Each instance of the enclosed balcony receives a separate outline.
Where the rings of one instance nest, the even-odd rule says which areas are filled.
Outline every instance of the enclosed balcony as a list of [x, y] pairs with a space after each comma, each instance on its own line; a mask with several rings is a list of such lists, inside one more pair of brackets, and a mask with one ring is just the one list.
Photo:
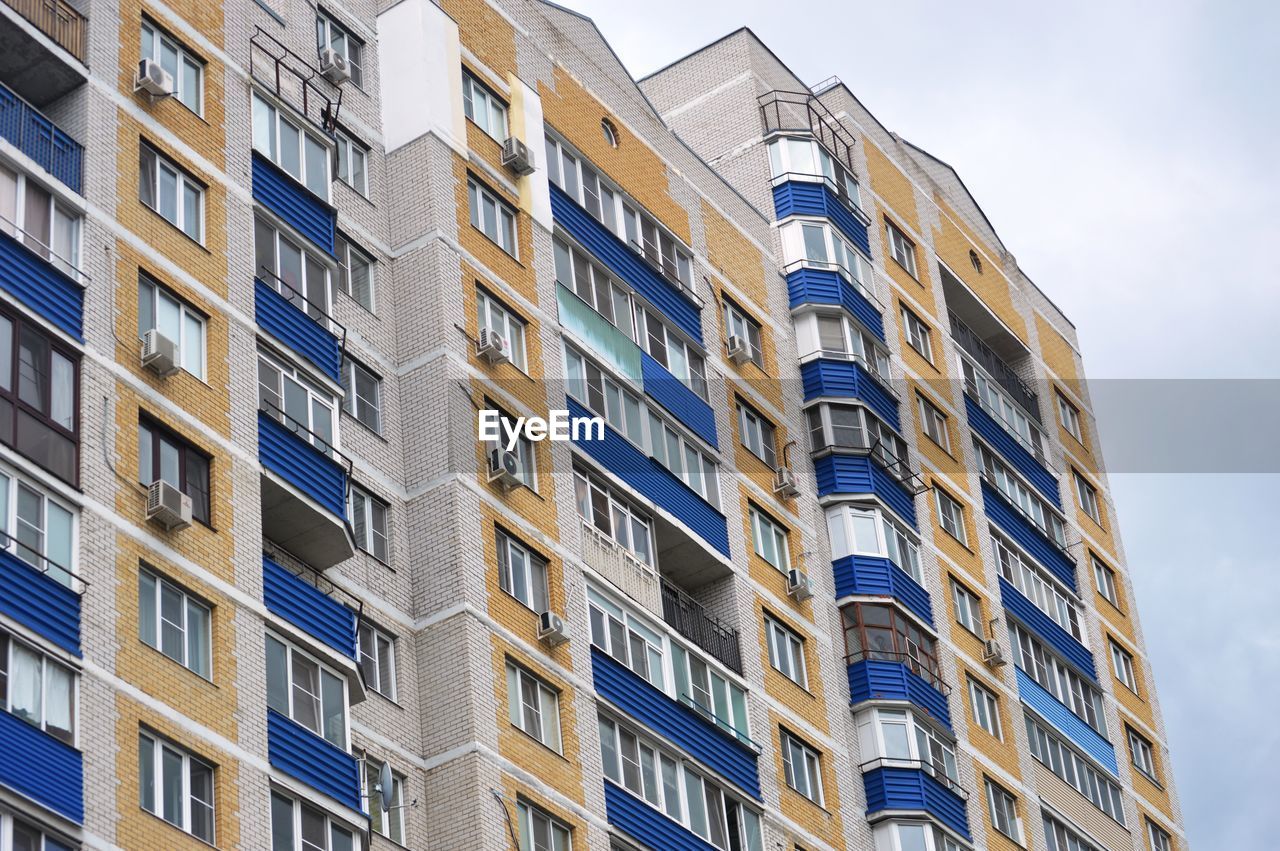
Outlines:
[[84, 759], [81, 751], [10, 712], [0, 709], [0, 787], [6, 787], [77, 824], [84, 822]]
[[937, 656], [937, 640], [930, 631], [892, 604], [859, 602], [842, 606], [851, 704], [856, 705], [870, 701], [906, 702], [926, 712], [947, 729], [951, 727], [948, 700], [950, 688], [942, 679]]
[[[268, 610], [335, 651], [354, 660], [358, 658], [357, 641], [357, 625], [362, 607], [359, 601], [340, 591], [319, 573], [296, 557], [264, 541], [263, 566], [263, 600]], [[348, 602], [339, 601], [338, 596], [348, 597]]]
[[878, 814], [892, 814], [895, 818], [910, 813], [917, 813], [926, 818], [934, 820], [967, 839], [971, 839], [967, 814], [967, 793], [954, 781], [937, 771], [928, 763], [915, 760], [877, 759], [861, 765], [869, 821], [878, 821]]
[[836, 305], [844, 308], [883, 343], [885, 339], [883, 324], [883, 306], [867, 288], [856, 281], [836, 264], [822, 264], [809, 260], [798, 260], [787, 265], [783, 270], [787, 282], [790, 307], [794, 310], [806, 304], [825, 305]]
[[85, 82], [88, 17], [66, 0], [0, 0], [0, 78], [22, 97], [42, 109]]
[[[1022, 343], [992, 314], [983, 306], [967, 312], [967, 322], [954, 308], [948, 311], [952, 336], [959, 347], [976, 362], [981, 369], [991, 376], [1009, 397], [1037, 423], [1042, 423], [1037, 392], [1018, 376], [1018, 372], [1004, 358], [1021, 360], [1029, 355]], [[962, 290], [963, 295], [948, 295], [948, 305], [953, 301], [967, 303], [977, 300], [966, 290]]]
[[295, 286], [262, 268], [255, 279], [255, 318], [259, 328], [314, 365], [335, 382], [341, 382], [341, 366], [346, 338], [346, 329], [329, 315], [324, 308], [305, 297]]
[[58, 564], [6, 533], [0, 531], [0, 587], [5, 591], [0, 596], [0, 612], [58, 646], [77, 656], [81, 656], [81, 598], [87, 585], [66, 567]]
[[1026, 510], [998, 488], [984, 471], [980, 476], [984, 514], [998, 529], [1010, 538], [1036, 561], [1069, 587], [1073, 591], [1077, 590], [1076, 561], [1063, 542], [1056, 539]]

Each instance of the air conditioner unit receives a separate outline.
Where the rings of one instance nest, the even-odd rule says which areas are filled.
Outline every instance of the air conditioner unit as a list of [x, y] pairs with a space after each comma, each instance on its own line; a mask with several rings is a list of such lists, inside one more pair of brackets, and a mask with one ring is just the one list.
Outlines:
[[161, 376], [168, 376], [178, 372], [180, 368], [178, 364], [179, 355], [176, 342], [170, 339], [154, 328], [144, 333], [141, 354], [141, 365], [151, 370]]
[[568, 640], [563, 619], [558, 615], [550, 611], [539, 614], [539, 621], [538, 638], [552, 646], [558, 645]]
[[192, 525], [192, 502], [190, 497], [168, 482], [158, 479], [149, 486], [147, 502], [147, 519], [156, 521], [171, 531], [179, 531]]
[[727, 349], [728, 357], [736, 364], [741, 365], [751, 359], [751, 353], [749, 345], [745, 339], [732, 334], [728, 339], [727, 344]]
[[786, 498], [793, 498], [799, 494], [799, 489], [797, 485], [794, 472], [788, 467], [783, 466], [778, 468], [775, 472], [774, 483], [774, 493]]
[[175, 85], [172, 75], [161, 67], [159, 63], [151, 59], [140, 59], [134, 82], [134, 92], [142, 91], [153, 97], [158, 98], [172, 96], [175, 92]]
[[802, 570], [792, 568], [787, 572], [787, 593], [800, 603], [813, 596], [812, 581]]
[[519, 175], [527, 175], [534, 172], [535, 168], [531, 154], [526, 144], [522, 141], [514, 137], [509, 137], [503, 142], [502, 164], [511, 168]]
[[1001, 647], [995, 639], [986, 639], [983, 644], [982, 659], [984, 663], [993, 668], [997, 668], [1007, 664]]
[[481, 329], [477, 351], [478, 355], [483, 358], [491, 364], [504, 363], [510, 361], [510, 349], [508, 341], [500, 334], [490, 329]]
[[490, 452], [489, 459], [489, 482], [498, 484], [504, 489], [509, 489], [520, 484], [520, 464], [518, 456], [515, 452], [499, 449], [495, 449]]
[[348, 59], [330, 47], [320, 51], [319, 58], [319, 68], [321, 75], [335, 85], [339, 85], [350, 79], [351, 73]]

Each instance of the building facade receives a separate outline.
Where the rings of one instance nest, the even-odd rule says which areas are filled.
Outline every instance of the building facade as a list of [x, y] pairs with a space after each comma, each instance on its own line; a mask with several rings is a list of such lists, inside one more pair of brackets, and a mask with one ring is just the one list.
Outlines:
[[[224, 848], [321, 851], [357, 849], [874, 849], [878, 851], [1186, 849], [1162, 724], [1123, 558], [1072, 324], [1021, 271], [951, 167], [884, 129], [837, 79], [809, 88], [746, 29], [635, 82], [588, 19], [541, 0], [229, 0], [2, 0], [0, 45], [0, 851]], [[603, 425], [550, 441], [516, 424], [556, 415]]]

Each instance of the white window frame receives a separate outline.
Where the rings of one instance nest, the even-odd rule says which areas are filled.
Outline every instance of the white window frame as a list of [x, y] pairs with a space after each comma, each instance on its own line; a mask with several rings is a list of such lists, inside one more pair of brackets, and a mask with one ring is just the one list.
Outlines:
[[512, 725], [543, 745], [558, 753], [562, 752], [559, 692], [542, 679], [525, 668], [508, 659], [505, 668], [506, 672], [509, 719]]
[[789, 543], [789, 532], [770, 516], [753, 504], [748, 503], [753, 549], [756, 555], [785, 574], [790, 570]]
[[1021, 844], [1021, 819], [1018, 811], [1017, 800], [1014, 795], [988, 777], [984, 778], [990, 823], [995, 830], [1011, 839], [1015, 842]]
[[1048, 464], [1045, 454], [1046, 437], [1042, 428], [1004, 388], [980, 366], [963, 353], [957, 355], [961, 373], [964, 377], [967, 392], [989, 413], [1001, 423], [1002, 427], [1030, 452], [1044, 465]]
[[[516, 478], [520, 484], [536, 492], [538, 479], [537, 472], [536, 453], [533, 442], [522, 431], [517, 438], [513, 451], [518, 461]], [[515, 428], [516, 419], [486, 396], [484, 406], [485, 410], [496, 411], [500, 420], [495, 438], [486, 442], [486, 457], [495, 450], [507, 451], [508, 441], [506, 437], [508, 426]]]
[[341, 129], [336, 129], [335, 133], [337, 160], [336, 179], [349, 187], [363, 197], [368, 197], [368, 179], [369, 149]]
[[[806, 426], [814, 443], [814, 451], [854, 452], [858, 455], [868, 451], [894, 478], [905, 479], [911, 476], [908, 444], [896, 431], [861, 402], [823, 402], [810, 404], [805, 410]], [[840, 423], [838, 429], [856, 434], [859, 440], [852, 442], [840, 442], [836, 423], [832, 415], [832, 410], [854, 413], [857, 423]], [[821, 425], [821, 444], [815, 440], [815, 412]]]
[[1102, 503], [1101, 496], [1097, 488], [1093, 485], [1078, 471], [1073, 468], [1072, 473], [1079, 505], [1086, 515], [1101, 527], [1103, 524]]
[[[519, 260], [519, 233], [517, 213], [512, 206], [483, 184], [469, 176], [468, 181], [468, 194], [471, 226], [478, 231], [514, 259]], [[485, 212], [491, 205], [493, 209], [492, 234], [487, 228]]]
[[914, 278], [918, 279], [918, 273], [916, 261], [916, 244], [902, 229], [891, 221], [886, 219], [886, 224], [889, 252], [894, 261]]
[[500, 589], [531, 610], [539, 614], [549, 610], [548, 561], [501, 527], [495, 527], [495, 541]]
[[1055, 388], [1055, 394], [1059, 416], [1059, 421], [1063, 428], [1080, 444], [1084, 445], [1079, 409], [1063, 395], [1061, 391]]
[[[143, 204], [169, 222], [197, 243], [204, 245], [205, 207], [206, 188], [172, 160], [149, 143], [142, 141], [140, 145], [140, 159], [147, 157], [153, 158], [155, 181], [149, 188], [154, 205], [147, 202], [146, 196], [139, 196]], [[161, 194], [165, 175], [172, 179], [174, 188], [174, 219], [164, 215]], [[194, 193], [196, 200], [196, 210], [197, 220], [194, 229], [190, 229], [184, 199], [188, 192]]]
[[763, 331], [763, 326], [727, 298], [723, 302], [726, 333], [726, 340], [731, 336], [736, 336], [747, 344], [751, 362], [760, 368], [764, 369], [764, 359], [762, 339]]
[[521, 799], [517, 801], [517, 818], [519, 826], [518, 834], [520, 838], [519, 851], [543, 851], [543, 848], [535, 845], [535, 838], [538, 832], [536, 819], [546, 823], [545, 833], [551, 840], [551, 844], [545, 847], [545, 851], [572, 851], [572, 828], [543, 809]]
[[819, 806], [823, 806], [824, 800], [821, 761], [821, 754], [805, 742], [784, 728], [780, 728], [780, 745], [784, 768], [784, 780], [791, 789]]
[[772, 469], [776, 469], [778, 465], [776, 442], [776, 427], [754, 408], [738, 398], [736, 402], [739, 423], [740, 441], [748, 451]]
[[[139, 572], [139, 637], [141, 641], [204, 679], [212, 681], [212, 607], [191, 595], [187, 590], [144, 565]], [[181, 598], [181, 623], [175, 623], [166, 619], [163, 613], [163, 600], [166, 589], [176, 593]], [[163, 648], [163, 635], [166, 622], [180, 634], [181, 658], [173, 656]], [[154, 644], [145, 634], [142, 612], [145, 591], [149, 591], [151, 599], [146, 605], [153, 606], [152, 622]], [[197, 662], [193, 660], [192, 645], [192, 630], [200, 628], [203, 623], [203, 638], [197, 640], [197, 647], [202, 643], [205, 657]], [[150, 590], [146, 586], [148, 581], [151, 585]]]
[[1171, 834], [1166, 831], [1155, 824], [1148, 816], [1146, 819], [1148, 839], [1150, 845], [1151, 851], [1172, 851], [1173, 847]]
[[[848, 166], [829, 154], [823, 145], [814, 139], [784, 136], [770, 140], [768, 147], [771, 175], [775, 184], [794, 179], [809, 181], [816, 179], [829, 185], [838, 196], [852, 207], [861, 212], [860, 184]], [[806, 154], [797, 157], [803, 147], [810, 148]]]
[[994, 527], [989, 527], [994, 555], [999, 574], [1016, 588], [1034, 605], [1083, 645], [1087, 642], [1085, 632], [1075, 595], [1050, 573]]
[[508, 118], [509, 106], [493, 90], [467, 69], [462, 69], [462, 92], [465, 117], [487, 135], [502, 145], [510, 135]]
[[873, 556], [888, 559], [923, 587], [925, 583], [921, 563], [921, 544], [915, 537], [907, 532], [907, 527], [879, 506], [859, 504], [844, 504], [828, 508], [826, 514], [833, 558], [837, 559], [853, 555]]
[[1090, 552], [1090, 556], [1094, 569], [1095, 585], [1097, 592], [1118, 609], [1120, 604], [1117, 582], [1116, 581], [1117, 575], [1113, 568], [1103, 562]]
[[[338, 282], [338, 289], [370, 313], [376, 313], [376, 271], [377, 261], [341, 233], [335, 235], [335, 250], [338, 260], [337, 276]], [[367, 279], [367, 298], [362, 298], [356, 291], [353, 282], [353, 271], [358, 263], [365, 267]]]
[[965, 507], [961, 502], [935, 485], [934, 488], [935, 500], [938, 512], [939, 524], [944, 531], [964, 546], [968, 546], [965, 518]]
[[[257, 216], [255, 220], [254, 240], [255, 276], [263, 266], [257, 261], [265, 246], [258, 241], [269, 234], [272, 266], [263, 282], [312, 319], [324, 329], [332, 331], [331, 321], [334, 269], [330, 266], [334, 261], [311, 249], [305, 240], [296, 239], [265, 217]], [[299, 273], [296, 286], [285, 279], [283, 244], [299, 256]], [[313, 280], [315, 270], [319, 270], [320, 280]], [[306, 301], [300, 303], [294, 298], [295, 294]]]
[[[329, 142], [321, 135], [310, 130], [305, 119], [293, 116], [287, 110], [255, 89], [252, 93], [252, 123], [251, 128], [253, 149], [259, 152], [302, 187], [326, 203], [330, 201], [330, 185], [332, 178], [331, 160], [334, 152]], [[286, 133], [281, 131], [285, 128], [297, 136], [297, 156], [298, 174], [292, 173], [285, 161], [283, 142]], [[311, 183], [312, 170], [318, 166], [323, 172], [313, 176], [321, 182], [318, 186]], [[312, 156], [319, 157], [317, 161], [311, 160]]]
[[[349, 685], [345, 676], [312, 654], [274, 633], [269, 631], [266, 635], [267, 652], [270, 653], [270, 642], [274, 641], [285, 648], [285, 670], [288, 711], [276, 710], [304, 729], [334, 745], [344, 752], [350, 752], [350, 712]], [[295, 687], [293, 672], [296, 657], [300, 657], [318, 668], [317, 681], [317, 692], [314, 696], [317, 702], [319, 730], [313, 730], [295, 716], [296, 710], [294, 696]], [[342, 691], [342, 717], [341, 744], [328, 736], [324, 703], [324, 678], [326, 674], [340, 683]]]
[[1137, 696], [1139, 692], [1137, 678], [1134, 663], [1134, 655], [1124, 648], [1112, 638], [1108, 638], [1112, 668], [1115, 678]]
[[363, 65], [364, 41], [353, 36], [350, 30], [324, 11], [317, 8], [317, 51], [326, 48], [333, 49], [345, 58], [351, 73], [350, 83], [363, 90]]
[[971, 676], [967, 676], [971, 710], [975, 724], [998, 740], [1003, 740], [998, 696], [993, 691], [977, 681]]
[[951, 583], [952, 598], [956, 621], [967, 630], [979, 638], [983, 638], [983, 630], [980, 598], [952, 576]]
[[1066, 548], [1065, 525], [1062, 517], [1054, 507], [1044, 499], [992, 450], [975, 438], [972, 444], [982, 469], [982, 476], [1018, 508], [1020, 512], [1062, 549]]
[[[354, 358], [346, 357], [343, 366], [342, 372], [344, 391], [343, 409], [364, 426], [378, 434], [382, 434], [382, 395], [383, 379]], [[357, 378], [362, 377], [373, 384], [372, 400], [360, 393]]]
[[764, 618], [769, 659], [771, 666], [782, 675], [804, 689], [808, 689], [807, 668], [805, 653], [805, 639], [800, 635], [777, 619], [766, 614]]
[[689, 342], [672, 327], [670, 323], [657, 312], [636, 303], [635, 312], [637, 341], [641, 348], [703, 400], [708, 400], [705, 359], [699, 349]]
[[[139, 273], [139, 338], [143, 337], [148, 330], [158, 329], [159, 308], [162, 300], [169, 302], [176, 307], [178, 318], [178, 336], [174, 339], [179, 355], [179, 366], [201, 381], [205, 381], [206, 359], [207, 320], [204, 314], [195, 309], [169, 289], [145, 273]], [[151, 329], [144, 327], [141, 306], [144, 297], [149, 300], [152, 323]], [[188, 347], [190, 343], [189, 336], [197, 332], [199, 353], [194, 364]], [[144, 289], [150, 293], [144, 296]]]
[[373, 763], [366, 755], [363, 760], [364, 769], [361, 773], [363, 793], [368, 801], [371, 832], [383, 836], [400, 845], [404, 845], [405, 835], [404, 810], [404, 788], [408, 778], [393, 770], [390, 805], [385, 812], [381, 809], [382, 793], [374, 788], [378, 783], [381, 763]]
[[[317, 450], [327, 453], [326, 447], [317, 444], [316, 440], [326, 440], [335, 451], [339, 449], [339, 424], [337, 400], [306, 373], [283, 360], [274, 358], [259, 350], [258, 354], [259, 370], [259, 387], [260, 401], [265, 390], [280, 400], [279, 404], [273, 403], [280, 413], [293, 417], [285, 411], [285, 381], [291, 382], [306, 395], [307, 407], [307, 421], [297, 419], [298, 424], [306, 427], [309, 433], [297, 434], [300, 438], [316, 446]], [[263, 365], [274, 371], [279, 380], [279, 389], [262, 384], [261, 371]], [[330, 438], [326, 438], [323, 431], [316, 428], [319, 418], [326, 415]], [[291, 422], [284, 421], [284, 427], [293, 430]], [[277, 411], [266, 411], [269, 416], [277, 417]]]
[[[205, 62], [198, 58], [148, 18], [144, 16], [141, 23], [141, 45], [140, 58], [145, 59], [149, 58], [171, 73], [175, 88], [173, 95], [178, 102], [198, 116], [204, 116], [204, 84]], [[194, 68], [196, 77], [196, 88], [193, 105], [184, 70], [189, 67]], [[165, 49], [172, 51], [175, 58], [174, 67], [167, 67], [162, 55]]]
[[73, 851], [77, 844], [65, 841], [40, 825], [20, 815], [4, 810], [0, 810], [0, 849], [10, 849], [16, 846], [15, 834], [20, 828], [26, 836], [36, 836], [36, 851]]
[[[0, 465], [0, 532], [6, 533], [0, 538], [0, 549], [8, 551], [37, 571], [43, 573], [63, 585], [74, 589], [79, 585], [77, 571], [79, 548], [79, 512], [75, 506], [64, 501], [26, 475], [20, 474], [6, 465]], [[52, 504], [66, 520], [67, 535], [64, 543], [69, 563], [64, 565], [50, 557], [49, 537], [50, 533], [49, 508]], [[36, 527], [30, 520], [19, 516], [19, 491], [26, 491], [40, 499], [40, 528]], [[39, 534], [39, 550], [27, 544], [19, 542], [19, 534], [25, 530]]]
[[[355, 542], [358, 548], [384, 563], [390, 564], [390, 507], [387, 503], [352, 481], [349, 486], [348, 505]], [[356, 523], [358, 517], [365, 531], [362, 536]], [[378, 522], [380, 508], [381, 529]]]
[[934, 403], [917, 393], [918, 408], [921, 419], [921, 430], [929, 439], [946, 452], [950, 453], [951, 449], [948, 425], [948, 416], [939, 409]]
[[396, 659], [396, 638], [370, 623], [361, 620], [358, 626], [357, 637], [359, 663], [367, 688], [395, 702], [397, 694]]
[[1111, 773], [1097, 767], [1093, 762], [1082, 755], [1052, 726], [1027, 713], [1024, 717], [1028, 739], [1028, 749], [1035, 760], [1090, 801], [1095, 807], [1123, 826], [1125, 818], [1121, 789]]
[[[0, 639], [3, 643], [0, 653], [4, 653], [3, 665], [8, 685], [0, 705], [0, 709], [33, 726], [50, 736], [73, 747], [78, 747], [79, 709], [79, 672], [75, 669], [8, 630], [0, 626]], [[14, 661], [18, 647], [30, 657], [37, 657], [39, 661], [40, 692], [39, 697], [38, 718], [29, 718], [14, 711], [16, 666]], [[70, 741], [49, 729], [49, 696], [53, 681], [49, 673], [51, 666], [60, 671], [64, 681], [69, 685], [68, 704]]]
[[1126, 737], [1131, 756], [1131, 762], [1134, 767], [1149, 780], [1159, 785], [1155, 762], [1155, 745], [1132, 727], [1126, 724]]
[[[575, 502], [580, 518], [620, 546], [645, 566], [652, 567], [656, 564], [656, 538], [651, 518], [636, 508], [614, 488], [595, 475], [589, 475], [575, 468], [574, 472], [575, 488]], [[599, 525], [599, 521], [608, 521], [609, 528], [605, 529]], [[604, 505], [595, 505], [597, 499], [604, 499]], [[643, 544], [638, 543], [643, 533]]]
[[[290, 804], [291, 825], [290, 829], [294, 851], [314, 851], [311, 847], [304, 848], [302, 841], [302, 813], [304, 808], [323, 819], [326, 827], [324, 851], [333, 851], [333, 836], [336, 831], [345, 834], [351, 841], [347, 847], [353, 851], [360, 848], [358, 832], [350, 828], [343, 822], [333, 817], [323, 809], [278, 790], [273, 787], [271, 791], [271, 798]], [[274, 828], [276, 808], [272, 805], [270, 825]]]
[[905, 339], [910, 347], [930, 364], [934, 364], [934, 358], [932, 350], [932, 329], [920, 318], [904, 304], [899, 304]]
[[[216, 766], [162, 737], [144, 729], [139, 731], [139, 767], [140, 807], [183, 831], [211, 845], [216, 845]], [[178, 784], [181, 798], [181, 812], [177, 814], [178, 821], [172, 820], [163, 812], [164, 788], [169, 779], [166, 774], [164, 756], [166, 751], [180, 759]], [[197, 766], [208, 770], [210, 800], [204, 801], [197, 797], [192, 789], [191, 774]], [[193, 811], [198, 804], [208, 807], [209, 836], [202, 836], [194, 832]], [[148, 807], [146, 801], [146, 781], [143, 775], [144, 749], [149, 746], [151, 750], [151, 793], [153, 809]]]
[[786, 269], [796, 265], [827, 271], [835, 271], [848, 283], [874, 304], [878, 303], [868, 282], [872, 280], [871, 265], [867, 258], [826, 219], [796, 218], [779, 227]]
[[[0, 230], [14, 238], [78, 283], [85, 284], [88, 280], [78, 267], [83, 229], [83, 215], [81, 210], [71, 206], [42, 182], [33, 178], [11, 163], [0, 160], [0, 177], [6, 182], [12, 179], [14, 208], [12, 213], [0, 209]], [[47, 230], [49, 245], [39, 240], [32, 222], [28, 222], [27, 195], [33, 187], [48, 199], [48, 220], [40, 223], [40, 229]], [[64, 242], [65, 257], [54, 244]], [[66, 239], [58, 237], [61, 228]]]
[[478, 323], [479, 329], [495, 331], [509, 342], [511, 364], [523, 372], [527, 372], [526, 329], [528, 323], [482, 287], [477, 286], [476, 292]]
[[959, 775], [955, 741], [941, 735], [914, 710], [905, 708], [878, 707], [858, 713], [857, 724], [860, 745], [864, 752], [889, 765], [917, 765], [944, 784], [958, 789]]
[[[842, 310], [834, 312], [820, 309], [810, 311], [795, 317], [796, 341], [802, 361], [817, 357], [832, 359], [851, 360], [862, 365], [875, 376], [887, 384], [892, 380], [890, 366], [891, 356], [882, 343], [852, 319]], [[839, 324], [842, 339], [839, 349], [829, 348], [823, 338], [823, 325], [832, 322]]]

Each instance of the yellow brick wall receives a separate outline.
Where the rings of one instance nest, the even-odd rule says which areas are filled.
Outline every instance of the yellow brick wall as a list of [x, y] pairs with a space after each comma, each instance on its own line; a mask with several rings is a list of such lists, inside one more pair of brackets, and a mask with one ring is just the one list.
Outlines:
[[443, 10], [459, 24], [460, 39], [464, 48], [472, 52], [482, 63], [502, 77], [517, 71], [515, 33], [510, 23], [484, 0], [443, 0], [439, 4]]
[[[503, 290], [478, 269], [465, 261], [461, 263], [462, 285], [461, 297], [464, 307], [466, 333], [470, 339], [469, 362], [478, 370], [496, 383], [502, 391], [514, 397], [531, 409], [541, 411], [547, 406], [546, 388], [540, 381], [547, 374], [558, 378], [563, 372], [560, 352], [544, 353], [540, 322], [512, 301]], [[479, 338], [479, 318], [476, 303], [476, 289], [482, 287], [504, 304], [519, 318], [525, 322], [526, 373], [511, 363], [492, 364], [477, 355], [475, 345]], [[544, 364], [550, 365], [551, 369], [544, 373]], [[528, 298], [530, 294], [520, 293]]]
[[[824, 800], [821, 806], [790, 788], [785, 781], [785, 771], [782, 758], [781, 739], [781, 728], [786, 726], [785, 720], [770, 710], [768, 734], [772, 740], [770, 747], [773, 753], [774, 765], [780, 791], [780, 811], [785, 817], [832, 846], [839, 847], [844, 843], [839, 790], [835, 781], [832, 755], [820, 754], [820, 763]], [[793, 729], [789, 730], [803, 741], [805, 737]], [[812, 747], [817, 749], [813, 742], [807, 742]], [[764, 731], [757, 731], [758, 737]]]
[[701, 204], [701, 210], [708, 263], [733, 284], [735, 288], [754, 304], [743, 306], [756, 311], [767, 311], [769, 304], [765, 273], [765, 258], [757, 247], [733, 224], [704, 199]]
[[[958, 662], [956, 679], [953, 688], [952, 707], [958, 702], [963, 704], [967, 726], [969, 742], [990, 761], [1015, 777], [1021, 777], [1019, 754], [1016, 744], [1017, 731], [1022, 725], [1022, 714], [1019, 704], [1001, 692], [997, 684], [988, 673]], [[973, 713], [968, 684], [970, 677], [997, 696], [1001, 737], [997, 738], [978, 725]], [[983, 789], [977, 789], [972, 793], [971, 800], [979, 800]]]
[[919, 233], [920, 229], [914, 188], [909, 179], [892, 161], [888, 156], [864, 136], [863, 143], [872, 189], [894, 212], [895, 217], [911, 231]]
[[[944, 402], [932, 392], [935, 388], [946, 389], [950, 386], [939, 382], [927, 386], [912, 379], [907, 379], [907, 390], [901, 399], [902, 415], [911, 417], [916, 427], [917, 446], [921, 455], [939, 471], [957, 481], [963, 481], [962, 442], [966, 434], [963, 423], [958, 422], [955, 415], [948, 412]], [[946, 416], [947, 449], [939, 445], [926, 435], [923, 428], [924, 424], [920, 410], [919, 397], [923, 397]]]
[[[826, 712], [826, 695], [819, 657], [808, 629], [811, 624], [757, 597], [756, 608], [757, 646], [763, 671], [765, 692], [787, 707], [813, 727], [825, 733], [829, 730]], [[804, 658], [808, 688], [803, 687], [776, 670], [769, 661], [768, 640], [765, 623], [766, 615], [783, 624], [804, 639]]]
[[[460, 245], [486, 268], [490, 270], [527, 299], [536, 301], [536, 280], [533, 266], [531, 224], [528, 215], [516, 214], [517, 248], [518, 257], [513, 257], [471, 224], [468, 191], [468, 171], [466, 161], [454, 156], [455, 204]], [[477, 182], [498, 198], [506, 202], [512, 210], [518, 210], [519, 199], [482, 173], [476, 172]]]
[[1045, 363], [1055, 376], [1069, 383], [1080, 379], [1080, 373], [1078, 368], [1079, 358], [1071, 344], [1044, 317], [1037, 313], [1034, 317], [1041, 355]]
[[931, 476], [926, 476], [926, 484], [932, 489], [939, 489], [949, 494], [963, 506], [965, 530], [967, 545], [954, 538], [941, 527], [938, 517], [936, 495], [932, 492], [926, 492], [925, 497], [928, 507], [930, 520], [934, 529], [933, 541], [936, 547], [946, 556], [963, 567], [973, 576], [983, 576], [981, 560], [975, 548], [977, 540], [974, 522], [975, 505], [963, 491], [957, 491], [954, 486], [941, 482]]
[[1025, 321], [1014, 306], [1008, 282], [1000, 273], [999, 268], [989, 259], [983, 261], [983, 272], [974, 269], [968, 253], [978, 247], [956, 224], [958, 217], [941, 199], [934, 197], [940, 209], [940, 227], [933, 231], [934, 248], [940, 258], [1023, 342], [1027, 343], [1027, 330]]
[[[816, 598], [798, 603], [786, 593], [786, 577], [783, 572], [766, 561], [755, 552], [752, 543], [751, 523], [749, 511], [751, 501], [741, 489], [738, 494], [740, 515], [743, 525], [744, 542], [747, 548], [748, 572], [752, 581], [779, 599], [785, 601], [790, 615], [812, 622]], [[792, 565], [812, 574], [814, 566], [803, 563], [799, 556], [805, 549], [801, 533], [797, 529], [788, 527], [787, 543]], [[775, 517], [780, 523], [783, 519]]]

